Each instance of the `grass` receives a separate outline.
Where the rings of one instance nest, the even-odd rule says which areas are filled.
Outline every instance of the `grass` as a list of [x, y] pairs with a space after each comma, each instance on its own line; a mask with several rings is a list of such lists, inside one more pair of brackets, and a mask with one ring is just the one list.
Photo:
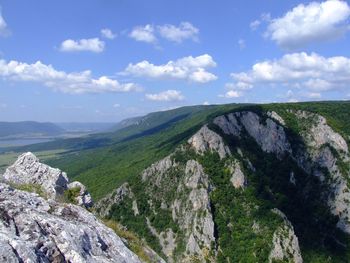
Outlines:
[[44, 198], [47, 199], [47, 193], [43, 190], [41, 186], [37, 184], [16, 184], [12, 183], [9, 185], [16, 189], [23, 191], [34, 193], [35, 193]]
[[150, 263], [155, 261], [145, 252], [145, 247], [147, 247], [147, 244], [135, 234], [129, 231], [124, 227], [118, 223], [112, 220], [103, 220], [103, 223], [108, 227], [112, 229], [118, 236], [127, 241], [127, 245], [131, 251], [132, 250], [143, 262]]

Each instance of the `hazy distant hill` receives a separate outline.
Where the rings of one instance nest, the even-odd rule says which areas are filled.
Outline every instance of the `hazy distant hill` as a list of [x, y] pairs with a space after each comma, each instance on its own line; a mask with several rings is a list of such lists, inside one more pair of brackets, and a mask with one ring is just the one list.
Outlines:
[[141, 117], [136, 117], [125, 119], [121, 121], [116, 124], [113, 125], [110, 129], [110, 131], [116, 131], [127, 127], [133, 125], [137, 125], [141, 123], [142, 123], [145, 118], [145, 116], [139, 116]]
[[65, 130], [68, 132], [77, 132], [88, 133], [103, 132], [111, 129], [115, 124], [116, 123], [86, 123], [72, 122], [68, 122], [66, 123], [55, 123], [56, 125]]
[[65, 132], [66, 131], [62, 128], [52, 123], [47, 123], [49, 122], [44, 123], [31, 121], [24, 121], [22, 122], [0, 122], [0, 137], [5, 137], [25, 135], [31, 135], [52, 136], [56, 136], [61, 134]]

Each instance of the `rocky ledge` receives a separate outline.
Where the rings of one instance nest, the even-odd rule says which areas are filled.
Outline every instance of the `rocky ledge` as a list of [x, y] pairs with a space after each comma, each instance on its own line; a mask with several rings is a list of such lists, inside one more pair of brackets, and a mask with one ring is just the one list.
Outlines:
[[[77, 204], [85, 204], [91, 201], [84, 186], [78, 182], [68, 184], [68, 179], [65, 173], [41, 163], [33, 154], [27, 153], [20, 156], [13, 166], [8, 168], [4, 176], [4, 183], [0, 183], [0, 262], [72, 262], [76, 263], [85, 262], [140, 262], [137, 256], [127, 248], [119, 237], [82, 206], [60, 202], [60, 196], [68, 189], [75, 189]], [[23, 188], [29, 185], [36, 185], [42, 188], [45, 198], [36, 193], [19, 190], [14, 187]]]
[[66, 173], [56, 168], [53, 168], [40, 162], [38, 158], [30, 151], [19, 156], [15, 163], [12, 166], [8, 167], [3, 175], [3, 179], [8, 183], [14, 186], [22, 186], [26, 185], [39, 186], [47, 198], [57, 200], [62, 198], [66, 190], [71, 190], [73, 195], [71, 197], [76, 204], [87, 207], [91, 207], [93, 203], [92, 199], [85, 186], [79, 182], [74, 182], [70, 183]]

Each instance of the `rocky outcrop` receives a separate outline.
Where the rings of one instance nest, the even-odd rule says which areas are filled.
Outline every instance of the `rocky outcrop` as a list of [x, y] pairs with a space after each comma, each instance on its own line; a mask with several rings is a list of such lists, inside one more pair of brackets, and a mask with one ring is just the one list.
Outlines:
[[70, 183], [67, 185], [67, 189], [73, 190], [77, 190], [77, 193], [75, 197], [74, 196], [75, 203], [81, 206], [88, 208], [92, 207], [93, 203], [92, 197], [83, 184], [77, 181], [73, 181], [75, 182]]
[[264, 124], [261, 119], [256, 113], [250, 112], [242, 112], [237, 114], [242, 124], [250, 136], [252, 136], [255, 140], [260, 146], [263, 151], [269, 153], [275, 153], [279, 158], [287, 153], [291, 153], [291, 147], [288, 141], [283, 127], [279, 125], [271, 119], [267, 118]]
[[117, 205], [127, 197], [132, 198], [133, 194], [130, 188], [128, 183], [124, 183], [119, 187], [109, 194], [107, 195], [96, 203], [94, 207], [97, 213], [102, 217], [107, 217], [109, 214], [113, 205]]
[[267, 116], [268, 116], [272, 119], [276, 120], [277, 121], [284, 126], [286, 125], [285, 121], [284, 120], [277, 112], [273, 111], [269, 111], [267, 112]]
[[220, 127], [223, 132], [228, 135], [240, 136], [244, 127], [247, 132], [260, 146], [262, 150], [268, 153], [275, 153], [279, 159], [287, 153], [291, 153], [291, 147], [288, 141], [283, 127], [275, 122], [273, 119], [269, 118], [263, 121], [261, 117], [255, 113], [250, 111], [244, 111], [242, 112], [230, 113], [230, 114], [217, 117], [214, 119], [213, 123]]
[[283, 225], [277, 228], [273, 235], [273, 240], [272, 249], [269, 256], [269, 262], [274, 262], [275, 259], [280, 261], [287, 262], [302, 263], [303, 262], [299, 245], [298, 239], [294, 233], [294, 229], [292, 225], [283, 212], [277, 209], [273, 209], [273, 212], [278, 215], [283, 219], [284, 223]]
[[304, 124], [305, 129], [300, 132], [305, 142], [307, 151], [299, 152], [297, 158], [301, 167], [310, 172], [312, 171], [314, 175], [320, 178], [320, 180], [330, 186], [331, 193], [329, 194], [328, 203], [332, 213], [339, 217], [338, 227], [344, 231], [350, 234], [350, 210], [349, 206], [350, 200], [350, 190], [348, 186], [347, 181], [350, 175], [350, 170], [346, 169], [340, 170], [339, 163], [349, 167], [349, 155], [348, 146], [343, 137], [332, 129], [327, 123], [325, 118], [317, 114], [304, 111], [290, 111], [296, 116], [300, 123]]
[[33, 184], [40, 185], [47, 194], [48, 198], [55, 199], [57, 195], [62, 195], [67, 188], [68, 180], [67, 174], [58, 169], [49, 167], [48, 165], [40, 163], [38, 158], [33, 154], [28, 152], [19, 156], [16, 162], [12, 166], [8, 167], [3, 176], [5, 180], [11, 183], [19, 185], [28, 184]]
[[241, 125], [239, 124], [235, 114], [234, 113], [230, 113], [230, 114], [218, 116], [213, 121], [214, 124], [221, 128], [223, 132], [227, 135], [239, 136], [242, 129]]
[[13, 189], [9, 185], [0, 183], [0, 257], [2, 262], [72, 262], [76, 263], [91, 262], [140, 262], [137, 256], [130, 251], [123, 243], [121, 239], [110, 229], [105, 226], [93, 215], [83, 208], [75, 205], [59, 203], [51, 199], [46, 200], [36, 194]]
[[247, 182], [246, 183], [246, 178], [243, 172], [239, 163], [240, 162], [235, 161], [235, 162], [229, 164], [227, 168], [229, 169], [231, 176], [230, 182], [232, 183], [233, 187], [237, 189], [245, 187]]
[[40, 187], [48, 199], [63, 199], [64, 191], [70, 190], [74, 192], [74, 196], [71, 196], [73, 202], [87, 208], [91, 207], [93, 203], [91, 196], [84, 185], [77, 181], [70, 183], [66, 173], [56, 168], [53, 168], [40, 162], [36, 156], [30, 152], [28, 152], [19, 156], [15, 163], [12, 166], [8, 167], [3, 175], [5, 181], [15, 186], [26, 185], [35, 185]]
[[188, 140], [188, 142], [198, 154], [202, 154], [209, 150], [213, 152], [217, 152], [219, 154], [220, 158], [224, 158], [229, 155], [231, 155], [230, 149], [224, 143], [222, 138], [218, 134], [211, 130], [205, 125], [195, 134]]

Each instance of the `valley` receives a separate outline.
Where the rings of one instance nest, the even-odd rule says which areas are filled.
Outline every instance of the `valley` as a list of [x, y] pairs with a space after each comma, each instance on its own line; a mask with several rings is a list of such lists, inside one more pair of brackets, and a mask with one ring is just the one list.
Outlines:
[[[227, 105], [186, 107], [168, 111], [152, 113], [143, 117], [135, 123], [114, 132], [90, 135], [83, 138], [74, 138], [16, 148], [12, 148], [13, 159], [16, 154], [27, 151], [42, 153], [46, 163], [66, 171], [70, 178], [84, 183], [96, 202], [94, 209], [95, 213], [110, 223], [120, 224], [140, 238], [145, 239], [148, 246], [167, 262], [224, 262], [228, 260], [235, 262], [280, 262], [329, 262], [345, 262], [349, 252], [348, 187], [350, 168], [348, 148], [350, 140], [350, 124], [342, 120], [350, 118], [350, 102], [321, 102], [250, 105], [231, 104]], [[2, 154], [1, 158], [9, 158], [9, 154]], [[66, 145], [63, 150], [56, 147]]]

